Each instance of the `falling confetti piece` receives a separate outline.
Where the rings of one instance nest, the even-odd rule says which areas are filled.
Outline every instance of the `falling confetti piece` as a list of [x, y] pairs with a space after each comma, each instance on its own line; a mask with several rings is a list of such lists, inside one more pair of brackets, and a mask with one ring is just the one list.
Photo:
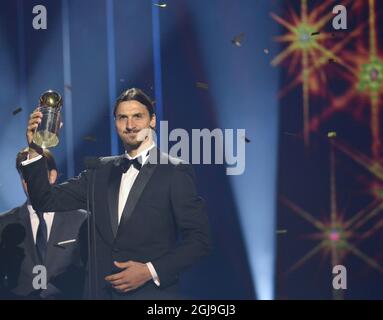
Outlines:
[[332, 131], [328, 132], [327, 136], [329, 137], [327, 138], [335, 138], [337, 135], [335, 131]]
[[86, 136], [83, 138], [85, 141], [96, 142], [97, 141], [96, 137], [89, 135], [90, 136]]
[[208, 89], [209, 87], [207, 83], [201, 82], [197, 82], [196, 85], [198, 88], [204, 89]]
[[336, 40], [341, 40], [343, 35], [338, 32], [337, 34], [333, 33], [331, 34], [333, 39]]
[[285, 229], [281, 229], [283, 230], [278, 230], [277, 229], [276, 234], [283, 234], [287, 233], [287, 230]]
[[265, 48], [264, 51], [265, 54], [269, 54], [269, 49]]
[[245, 138], [245, 142], [248, 143], [250, 143], [252, 141], [246, 137], [243, 138]]
[[318, 32], [315, 32], [311, 33], [311, 36], [315, 36], [320, 34], [319, 30]]
[[70, 90], [72, 90], [72, 86], [70, 85], [64, 85], [64, 88]]
[[240, 34], [236, 36], [232, 39], [232, 43], [238, 47], [241, 47], [242, 46], [242, 42], [245, 34], [244, 33], [240, 33]]
[[298, 137], [298, 134], [289, 132], [283, 132], [284, 135], [295, 136], [293, 137]]
[[16, 109], [11, 113], [14, 115], [15, 115], [21, 112], [22, 111], [22, 107], [21, 109], [20, 107]]
[[166, 8], [167, 6], [167, 4], [154, 4], [152, 5], [156, 6], [163, 8]]

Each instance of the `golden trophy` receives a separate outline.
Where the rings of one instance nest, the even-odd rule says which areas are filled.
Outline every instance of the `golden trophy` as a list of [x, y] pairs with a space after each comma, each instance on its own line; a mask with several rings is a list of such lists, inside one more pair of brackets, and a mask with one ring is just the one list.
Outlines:
[[59, 142], [58, 134], [60, 127], [60, 116], [62, 105], [62, 98], [58, 92], [52, 90], [48, 90], [42, 94], [39, 100], [39, 105], [37, 109], [39, 111], [43, 114], [43, 118], [36, 131], [33, 138], [33, 142], [39, 146], [43, 148], [48, 148], [56, 146]]

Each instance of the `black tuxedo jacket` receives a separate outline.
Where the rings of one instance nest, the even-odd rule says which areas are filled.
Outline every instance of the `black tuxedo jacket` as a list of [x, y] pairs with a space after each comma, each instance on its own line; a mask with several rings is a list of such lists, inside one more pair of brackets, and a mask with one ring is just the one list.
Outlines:
[[[56, 212], [87, 208], [87, 198], [93, 203], [91, 216], [95, 221], [95, 233], [92, 237], [94, 255], [92, 261], [97, 261], [90, 266], [93, 274], [96, 278], [91, 297], [99, 299], [115, 298], [130, 299], [173, 299], [178, 297], [177, 285], [180, 272], [210, 251], [210, 241], [208, 220], [203, 199], [198, 196], [196, 190], [194, 172], [191, 166], [183, 163], [153, 148], [150, 152], [149, 160], [141, 169], [130, 192], [119, 225], [118, 221], [118, 202], [120, 182], [122, 174], [119, 165], [124, 156], [100, 158], [98, 169], [83, 172], [77, 177], [59, 185], [51, 186], [46, 178], [46, 164], [44, 158], [23, 167], [23, 174], [27, 182], [32, 204], [36, 210], [52, 211]], [[153, 281], [148, 281], [144, 286], [124, 294], [118, 294], [111, 289], [104, 277], [116, 272], [113, 261], [125, 262], [129, 260], [152, 263], [160, 279], [160, 287], [156, 286]]]
[[[31, 299], [35, 298], [60, 299], [77, 299], [82, 297], [85, 274], [80, 249], [80, 230], [87, 216], [85, 211], [73, 211], [55, 214], [48, 242], [45, 265], [47, 272], [47, 289], [38, 292], [32, 287], [33, 279], [39, 273], [33, 273], [33, 268], [37, 265], [41, 265], [37, 256], [32, 231], [29, 212], [26, 203], [22, 206], [0, 215], [0, 297], [7, 299]], [[58, 243], [76, 238], [76, 242], [58, 245]]]

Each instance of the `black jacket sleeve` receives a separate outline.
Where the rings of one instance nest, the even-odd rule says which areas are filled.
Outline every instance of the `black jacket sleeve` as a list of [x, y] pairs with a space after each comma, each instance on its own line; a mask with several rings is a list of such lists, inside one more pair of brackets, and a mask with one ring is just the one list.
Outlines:
[[37, 211], [41, 211], [48, 212], [52, 211], [57, 212], [64, 211], [68, 211], [80, 209], [86, 209], [87, 201], [87, 171], [83, 171], [79, 176], [58, 185], [50, 185], [47, 174], [48, 169], [47, 168], [46, 159], [42, 158], [34, 162], [22, 167], [22, 173], [28, 187], [28, 191], [32, 206]]
[[175, 167], [171, 183], [171, 199], [172, 207], [177, 227], [181, 237], [179, 245], [163, 256], [153, 261], [151, 261], [159, 277], [161, 287], [165, 287], [171, 284], [177, 280], [180, 272], [190, 266], [200, 258], [206, 255], [210, 252], [210, 237], [208, 220], [205, 203], [203, 199], [197, 195], [195, 184], [195, 177], [192, 165], [180, 164]]

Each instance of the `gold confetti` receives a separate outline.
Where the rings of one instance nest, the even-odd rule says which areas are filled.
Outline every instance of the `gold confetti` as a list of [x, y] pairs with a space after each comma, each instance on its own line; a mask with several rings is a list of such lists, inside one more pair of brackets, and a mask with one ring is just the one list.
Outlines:
[[285, 131], [285, 132], [282, 133], [285, 135], [297, 137], [300, 136], [298, 134]]
[[167, 6], [167, 4], [154, 4], [152, 5], [156, 6], [163, 8], [166, 8]]
[[327, 138], [335, 138], [337, 135], [335, 131], [332, 131], [328, 132], [327, 136], [329, 137]]
[[14, 115], [15, 115], [21, 112], [22, 111], [22, 107], [21, 109], [20, 107], [16, 109], [11, 113]]
[[86, 141], [95, 142], [97, 141], [96, 137], [95, 137], [91, 135], [87, 136], [86, 135], [83, 139]]
[[245, 34], [244, 33], [240, 33], [240, 34], [236, 36], [232, 39], [232, 43], [238, 47], [241, 47], [242, 46], [242, 42]]
[[283, 234], [287, 233], [287, 230], [285, 229], [281, 229], [283, 230], [278, 230], [277, 229], [276, 234]]
[[197, 82], [196, 84], [197, 88], [206, 89], [206, 91], [209, 87], [207, 83], [201, 82]]

